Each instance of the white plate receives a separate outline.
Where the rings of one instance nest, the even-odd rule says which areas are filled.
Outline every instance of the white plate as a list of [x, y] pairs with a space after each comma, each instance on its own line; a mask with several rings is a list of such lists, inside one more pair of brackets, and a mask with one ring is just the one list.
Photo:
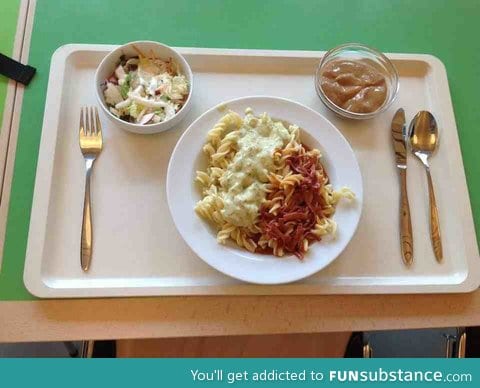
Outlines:
[[[177, 143], [170, 160], [167, 175], [167, 199], [174, 222], [182, 237], [196, 254], [211, 266], [224, 273], [238, 279], [258, 284], [277, 284], [295, 281], [311, 275], [327, 266], [343, 251], [355, 233], [360, 218], [362, 202], [362, 180], [359, 166], [353, 151], [348, 142], [332, 123], [320, 114], [301, 104], [289, 100], [276, 97], [258, 96], [240, 98], [223, 103], [209, 110], [192, 123]], [[200, 191], [194, 180], [196, 171], [205, 168], [206, 159], [202, 151], [207, 133], [224, 114], [226, 109], [232, 110], [243, 116], [244, 112], [249, 106], [257, 114], [267, 112], [271, 117], [296, 124], [301, 128], [301, 141], [311, 147], [319, 148], [323, 156], [322, 160], [335, 189], [345, 185], [354, 191], [357, 198], [352, 202], [341, 201], [334, 216], [339, 228], [336, 237], [313, 244], [302, 262], [294, 256], [279, 258], [270, 255], [251, 253], [233, 244], [220, 245], [216, 240], [216, 230], [195, 214], [194, 206], [201, 198]]]

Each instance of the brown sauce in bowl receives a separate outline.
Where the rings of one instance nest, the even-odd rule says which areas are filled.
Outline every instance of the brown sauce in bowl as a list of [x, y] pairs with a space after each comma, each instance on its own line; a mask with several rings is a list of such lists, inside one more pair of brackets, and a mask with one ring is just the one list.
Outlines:
[[387, 86], [385, 77], [379, 71], [369, 64], [358, 61], [348, 60], [335, 60], [327, 64], [321, 72], [320, 85], [325, 95], [331, 102], [345, 110], [356, 113], [371, 113], [377, 111], [384, 103], [387, 97]]

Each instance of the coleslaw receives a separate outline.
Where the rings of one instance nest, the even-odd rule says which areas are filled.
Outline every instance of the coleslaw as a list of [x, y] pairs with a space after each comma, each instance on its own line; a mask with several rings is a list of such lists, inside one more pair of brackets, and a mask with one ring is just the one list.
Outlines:
[[184, 105], [189, 93], [189, 83], [185, 75], [181, 74], [180, 67], [170, 58], [163, 60], [152, 55], [146, 56], [137, 49], [139, 55], [131, 58], [121, 57], [120, 62], [113, 73], [105, 82], [104, 96], [106, 104], [113, 115], [125, 121], [143, 125], [162, 122], [172, 118]]

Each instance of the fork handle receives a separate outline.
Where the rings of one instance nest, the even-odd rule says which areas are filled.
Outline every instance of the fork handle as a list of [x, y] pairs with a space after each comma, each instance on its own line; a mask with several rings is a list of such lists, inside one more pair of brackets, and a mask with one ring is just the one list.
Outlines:
[[92, 254], [92, 220], [91, 211], [90, 188], [90, 179], [94, 160], [90, 159], [85, 159], [86, 165], [86, 171], [85, 192], [84, 199], [83, 216], [81, 238], [81, 250], [80, 254], [81, 258], [81, 266], [84, 271], [88, 271], [91, 262]]
[[443, 259], [443, 253], [441, 237], [440, 229], [440, 225], [437, 206], [434, 191], [433, 184], [431, 176], [430, 170], [427, 166], [426, 170], [428, 185], [429, 196], [430, 210], [430, 232], [432, 245], [436, 259], [440, 263]]

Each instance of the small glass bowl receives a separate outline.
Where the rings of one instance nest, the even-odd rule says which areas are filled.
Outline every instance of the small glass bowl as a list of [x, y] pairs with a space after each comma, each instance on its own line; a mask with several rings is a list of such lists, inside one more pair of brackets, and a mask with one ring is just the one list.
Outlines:
[[[377, 50], [366, 45], [355, 43], [348, 43], [336, 47], [328, 51], [323, 57], [316, 70], [315, 79], [315, 88], [318, 95], [324, 104], [331, 110], [337, 114], [344, 117], [354, 119], [370, 119], [384, 111], [390, 106], [397, 96], [399, 88], [399, 79], [397, 71], [389, 59], [383, 54]], [[325, 66], [332, 61], [341, 59], [354, 60], [361, 60], [376, 68], [385, 77], [387, 86], [387, 96], [382, 106], [374, 112], [366, 113], [361, 113], [351, 112], [344, 109], [335, 104], [325, 95], [320, 83], [321, 79], [321, 75]]]

